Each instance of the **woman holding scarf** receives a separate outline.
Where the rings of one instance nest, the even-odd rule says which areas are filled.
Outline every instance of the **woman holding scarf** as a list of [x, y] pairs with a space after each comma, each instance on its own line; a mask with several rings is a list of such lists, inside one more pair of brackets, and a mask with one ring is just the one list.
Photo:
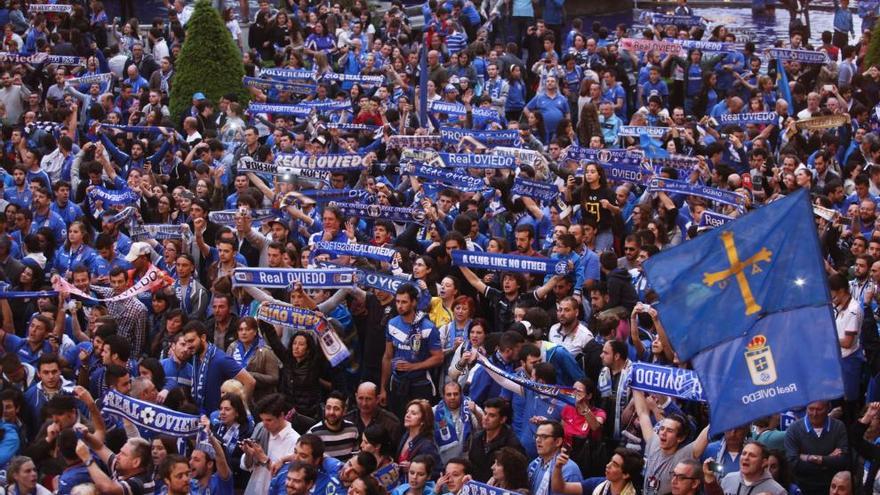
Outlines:
[[454, 352], [448, 370], [448, 380], [457, 381], [463, 388], [468, 386], [471, 382], [475, 368], [476, 359], [478, 354], [486, 356], [485, 341], [488, 330], [488, 324], [486, 320], [482, 318], [476, 318], [470, 324], [467, 340], [464, 345], [458, 346]]
[[254, 318], [249, 316], [241, 319], [238, 324], [237, 339], [226, 350], [227, 355], [231, 356], [241, 366], [249, 371], [256, 381], [253, 400], [257, 401], [266, 394], [275, 392], [279, 378], [280, 361], [266, 343], [260, 334], [258, 321]]
[[[220, 406], [216, 418], [212, 417], [212, 432], [220, 440], [226, 451], [227, 459], [239, 459], [243, 454], [239, 442], [243, 439], [249, 438], [254, 426], [240, 395], [232, 393], [226, 393], [221, 398]], [[230, 463], [236, 488], [244, 489], [249, 479], [249, 473], [240, 469], [239, 464], [235, 463]]]

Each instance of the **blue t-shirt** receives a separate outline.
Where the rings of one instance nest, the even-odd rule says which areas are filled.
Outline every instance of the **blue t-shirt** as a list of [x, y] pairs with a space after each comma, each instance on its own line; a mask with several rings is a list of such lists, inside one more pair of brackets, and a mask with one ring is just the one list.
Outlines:
[[57, 494], [60, 495], [69, 495], [74, 487], [83, 484], [92, 483], [92, 479], [88, 472], [88, 468], [83, 463], [79, 463], [75, 465], [67, 467], [59, 477], [58, 489]]
[[27, 339], [18, 336], [14, 334], [7, 334], [3, 343], [6, 351], [16, 353], [22, 362], [36, 367], [38, 359], [45, 353], [52, 353], [52, 348], [50, 344], [46, 339], [36, 350], [32, 349]]
[[528, 103], [527, 108], [531, 111], [541, 110], [544, 121], [545, 131], [544, 142], [548, 144], [555, 134], [556, 128], [561, 120], [570, 112], [568, 101], [564, 96], [558, 93], [555, 97], [550, 97], [543, 93], [539, 93]]
[[96, 251], [91, 246], [84, 245], [72, 252], [68, 249], [63, 249], [56, 251], [54, 261], [54, 267], [63, 277], [72, 269], [81, 264], [87, 267], [91, 272], [95, 265], [96, 258], [100, 257]]
[[222, 479], [218, 473], [214, 473], [209, 480], [208, 487], [201, 488], [197, 480], [191, 478], [190, 485], [190, 493], [193, 495], [232, 495], [234, 492], [233, 476], [231, 475], [226, 479]]
[[202, 363], [197, 367], [193, 366], [193, 377], [194, 385], [199, 378], [196, 370], [204, 365], [207, 374], [204, 384], [204, 394], [202, 403], [198, 404], [202, 413], [207, 414], [219, 408], [220, 399], [221, 395], [220, 390], [222, 384], [227, 380], [235, 377], [243, 368], [232, 358], [227, 355], [217, 347], [216, 351], [210, 362]]
[[[528, 467], [528, 471], [531, 493], [547, 493], [551, 495], [556, 495], [558, 492], [548, 490], [542, 491], [542, 483], [549, 483], [549, 475], [545, 478], [545, 474], [549, 470], [554, 468], [555, 464], [555, 457], [544, 465], [540, 458], [533, 459]], [[562, 468], [562, 477], [567, 482], [576, 482], [580, 483], [583, 479], [579, 467], [573, 461], [569, 460]]]
[[398, 379], [415, 380], [428, 376], [424, 370], [403, 372], [398, 372], [393, 363], [397, 361], [405, 361], [411, 363], [419, 363], [426, 360], [430, 355], [431, 351], [437, 351], [442, 350], [438, 330], [426, 315], [412, 324], [405, 322], [401, 316], [397, 316], [388, 322], [386, 329], [386, 342], [391, 342], [394, 347], [394, 353], [392, 359], [392, 375]]
[[84, 215], [80, 206], [72, 202], [68, 202], [64, 207], [60, 206], [55, 202], [51, 202], [50, 209], [61, 216], [68, 225]]

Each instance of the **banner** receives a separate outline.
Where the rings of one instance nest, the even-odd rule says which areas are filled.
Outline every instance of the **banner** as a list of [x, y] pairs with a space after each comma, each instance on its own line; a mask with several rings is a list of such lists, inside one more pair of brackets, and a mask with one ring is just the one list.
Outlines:
[[675, 55], [679, 55], [684, 48], [679, 44], [670, 42], [653, 40], [628, 38], [624, 38], [619, 41], [620, 50], [646, 52], [655, 50], [661, 53]]
[[631, 388], [648, 393], [655, 393], [686, 400], [705, 402], [702, 386], [696, 374], [691, 370], [641, 362], [634, 362], [628, 376]]
[[465, 137], [470, 137], [478, 141], [488, 147], [500, 146], [510, 146], [517, 147], [522, 145], [518, 130], [478, 131], [448, 127], [440, 127], [440, 136], [443, 144], [457, 144]]
[[67, 79], [64, 84], [68, 86], [73, 86], [97, 84], [102, 85], [109, 82], [113, 79], [113, 73], [103, 73], [101, 74], [91, 75]]
[[398, 253], [395, 249], [378, 246], [330, 241], [317, 241], [312, 248], [311, 256], [313, 257], [323, 252], [333, 254], [339, 256], [356, 256], [378, 261], [391, 263], [394, 257]]
[[555, 275], [567, 275], [571, 270], [568, 261], [518, 255], [469, 251], [465, 250], [455, 250], [451, 253], [454, 266], [464, 266], [464, 267], [506, 272], [533, 273]]
[[730, 113], [721, 114], [719, 118], [719, 126], [728, 125], [765, 124], [778, 124], [778, 114], [775, 112], [753, 112], [751, 113], [729, 114]]
[[251, 87], [266, 91], [273, 90], [281, 92], [289, 92], [300, 95], [310, 95], [315, 93], [317, 87], [316, 84], [307, 82], [296, 82], [278, 81], [245, 76], [242, 82], [244, 87]]
[[388, 149], [404, 149], [408, 148], [419, 149], [438, 147], [441, 145], [441, 137], [437, 135], [393, 135], [388, 137], [386, 145]]
[[136, 203], [140, 200], [140, 194], [132, 190], [127, 188], [123, 190], [112, 190], [102, 186], [94, 186], [88, 193], [88, 197], [93, 204], [96, 201], [102, 201], [104, 208], [112, 207], [120, 205], [129, 205]]
[[704, 210], [699, 223], [699, 227], [709, 227], [716, 228], [734, 220], [735, 218], [717, 213], [709, 210]]
[[262, 302], [257, 309], [256, 318], [271, 324], [313, 331], [317, 333], [317, 340], [331, 367], [335, 367], [350, 356], [350, 352], [337, 334], [330, 327], [329, 323], [311, 311], [282, 303]]
[[136, 426], [153, 432], [179, 438], [186, 438], [196, 435], [201, 429], [199, 416], [178, 412], [154, 403], [143, 401], [120, 393], [111, 389], [106, 393], [101, 401], [101, 407], [102, 411], [127, 420]]
[[[396, 292], [401, 285], [408, 284], [416, 288], [419, 292], [419, 297], [420, 303], [423, 298], [430, 300], [430, 294], [419, 286], [414, 280], [385, 273], [364, 269], [358, 268], [358, 283], [366, 287], [376, 289], [391, 294], [396, 294]], [[320, 261], [318, 266], [334, 268], [344, 266], [335, 261]]]
[[654, 169], [647, 163], [643, 166], [637, 166], [620, 164], [606, 163], [599, 163], [605, 171], [608, 181], [621, 181], [645, 185], [654, 175]]
[[129, 299], [149, 290], [160, 284], [170, 285], [169, 276], [162, 271], [154, 266], [130, 287], [120, 294], [107, 298], [96, 298], [83, 292], [63, 278], [57, 275], [53, 276], [51, 280], [53, 289], [59, 292], [66, 292], [86, 300], [97, 302], [112, 302]]
[[366, 88], [369, 88], [382, 85], [384, 81], [384, 76], [378, 75], [369, 75], [347, 74], [331, 72], [327, 72], [321, 75], [320, 81], [350, 82], [358, 84]]
[[658, 191], [695, 196], [733, 206], [742, 209], [745, 203], [745, 198], [736, 192], [723, 190], [703, 185], [661, 178], [653, 178], [649, 183], [649, 190], [653, 192]]
[[530, 380], [513, 373], [510, 373], [496, 366], [483, 355], [477, 352], [477, 358], [482, 366], [486, 369], [495, 380], [499, 382], [498, 377], [505, 379], [533, 392], [550, 398], [559, 400], [573, 406], [577, 405], [574, 388], [557, 385], [545, 384]]
[[391, 493], [400, 483], [399, 466], [393, 462], [383, 467], [378, 469], [371, 474], [385, 489], [386, 493]]
[[558, 187], [551, 183], [537, 181], [521, 177], [516, 177], [510, 192], [516, 195], [524, 196], [547, 203], [553, 202], [559, 195], [559, 191]]
[[272, 68], [268, 68], [260, 70], [260, 75], [272, 78], [284, 80], [310, 81], [314, 81], [316, 73], [310, 70], [300, 69]]
[[338, 129], [342, 131], [349, 132], [359, 132], [363, 131], [376, 133], [375, 132], [383, 127], [379, 126], [363, 124], [342, 123], [324, 123], [323, 126], [327, 129]]
[[408, 164], [401, 164], [401, 174], [406, 174], [413, 175], [421, 179], [433, 180], [466, 191], [480, 191], [488, 188], [483, 178], [475, 177], [453, 170], [428, 166], [426, 164], [417, 162], [412, 162]]
[[514, 157], [490, 154], [456, 153], [439, 153], [439, 156], [447, 167], [462, 168], [489, 169], [508, 169], [512, 170], [516, 168]]
[[141, 133], [150, 133], [157, 134], [161, 133], [166, 134], [176, 134], [176, 130], [172, 127], [158, 126], [137, 126], [123, 125], [101, 124], [101, 129], [106, 129], [117, 130], [122, 132]]
[[[644, 133], [652, 138], [659, 139], [663, 138], [665, 134], [672, 129], [668, 127], [638, 126], [633, 126], [625, 125], [627, 126], [622, 126], [618, 135], [625, 137], [639, 137]], [[684, 132], [684, 128], [679, 128], [679, 132]]]
[[233, 287], [257, 287], [273, 289], [286, 289], [297, 282], [305, 288], [316, 288], [335, 289], [349, 287], [357, 282], [355, 270], [342, 268], [317, 270], [311, 269], [280, 268], [244, 267], [235, 267], [232, 278]]
[[275, 157], [275, 165], [281, 167], [347, 172], [348, 171], [360, 170], [364, 167], [363, 160], [363, 156], [356, 154], [332, 154], [312, 155], [279, 153]]
[[469, 480], [461, 489], [458, 493], [458, 495], [517, 495], [520, 493], [491, 486], [490, 485], [473, 480]]
[[59, 13], [71, 15], [73, 11], [73, 5], [59, 4], [38, 4], [32, 3], [28, 5], [28, 13], [35, 13], [37, 12], [42, 13]]
[[640, 165], [645, 159], [643, 152], [624, 149], [595, 149], [582, 147], [575, 145], [571, 145], [566, 151], [562, 160], [575, 160], [582, 164], [595, 162], [602, 163], [629, 165]]
[[[841, 370], [839, 345], [829, 298], [820, 306], [803, 306], [797, 309], [769, 313], [759, 320], [740, 337], [720, 343], [716, 346], [698, 353], [693, 359], [694, 368], [704, 388], [710, 411], [710, 433], [714, 435], [748, 423], [758, 418], [806, 405], [814, 401], [837, 399], [844, 394]], [[794, 254], [799, 263], [798, 268], [814, 272], [821, 270], [823, 260], [818, 256], [809, 260]], [[815, 239], [809, 242], [818, 248], [814, 225], [801, 224], [799, 229]], [[789, 284], [779, 284], [775, 290], [803, 293]], [[825, 284], [825, 276], [809, 283], [820, 290]], [[727, 310], [725, 318], [732, 308], [717, 307], [718, 311]], [[777, 275], [780, 283], [785, 279]]]
[[251, 102], [246, 110], [250, 115], [261, 113], [276, 115], [282, 115], [306, 118], [315, 110], [315, 108], [300, 104], [279, 104], [259, 103]]
[[783, 61], [795, 61], [807, 64], [826, 64], [830, 61], [826, 53], [807, 50], [802, 50], [779, 48], [773, 48], [769, 49], [769, 58]]
[[657, 13], [653, 13], [652, 17], [652, 23], [656, 25], [667, 25], [686, 26], [690, 27], [701, 26], [705, 24], [702, 18], [698, 16], [674, 15], [669, 15]]
[[806, 129], [811, 130], [837, 128], [850, 123], [849, 117], [845, 115], [839, 114], [837, 115], [819, 116], [797, 121], [796, 125], [798, 129]]
[[[234, 226], [236, 216], [240, 214], [238, 209], [233, 210], [226, 210], [212, 211], [208, 213], [208, 217], [209, 221], [222, 225], [229, 226]], [[259, 209], [250, 211], [250, 216], [255, 226], [267, 221], [278, 217], [278, 212], [272, 209]]]
[[387, 206], [375, 204], [368, 205], [355, 203], [331, 203], [338, 207], [344, 215], [358, 217], [364, 219], [385, 219], [395, 222], [427, 224], [424, 210], [420, 209], [400, 207]]
[[23, 64], [41, 64], [45, 63], [52, 64], [77, 66], [76, 65], [85, 65], [85, 59], [77, 56], [69, 56], [49, 55], [44, 52], [37, 53], [32, 55], [25, 55], [17, 53], [7, 52], [0, 52], [0, 62], [6, 63]]
[[[811, 306], [826, 306], [829, 300], [825, 274], [815, 229], [808, 191], [799, 191], [671, 249], [662, 251], [645, 262], [645, 270], [651, 287], [659, 294], [659, 301], [655, 306], [671, 343], [682, 361], [688, 361], [698, 352], [726, 341], [740, 338], [759, 320], [771, 313]], [[717, 317], [723, 310], [724, 318]]]
[[672, 39], [672, 42], [680, 45], [687, 50], [699, 50], [703, 52], [727, 52], [736, 51], [737, 49], [735, 45], [731, 43], [696, 40]]

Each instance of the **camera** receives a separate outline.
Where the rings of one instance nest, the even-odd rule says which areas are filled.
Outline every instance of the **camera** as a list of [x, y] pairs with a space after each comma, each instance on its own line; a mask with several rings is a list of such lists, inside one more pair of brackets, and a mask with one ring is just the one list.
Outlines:
[[720, 477], [719, 478], [723, 475], [724, 471], [723, 465], [715, 461], [711, 461], [708, 466], [709, 470], [715, 473], [716, 477]]

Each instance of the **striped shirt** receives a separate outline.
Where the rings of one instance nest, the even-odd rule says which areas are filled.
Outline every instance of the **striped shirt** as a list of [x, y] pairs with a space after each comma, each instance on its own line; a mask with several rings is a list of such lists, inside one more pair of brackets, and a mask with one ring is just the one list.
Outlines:
[[341, 429], [335, 431], [328, 428], [324, 420], [318, 423], [309, 429], [308, 433], [317, 435], [323, 440], [325, 447], [325, 454], [345, 462], [357, 448], [359, 435], [357, 428], [354, 423], [343, 419]]

